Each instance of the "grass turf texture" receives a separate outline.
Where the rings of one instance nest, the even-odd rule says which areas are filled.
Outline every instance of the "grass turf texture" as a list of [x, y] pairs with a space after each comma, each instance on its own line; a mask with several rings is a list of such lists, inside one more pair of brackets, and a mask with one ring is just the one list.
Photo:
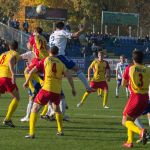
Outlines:
[[[28, 132], [28, 123], [21, 123], [19, 119], [25, 115], [26, 107], [28, 102], [27, 97], [27, 90], [22, 89], [22, 85], [24, 80], [23, 78], [18, 78], [17, 83], [20, 91], [21, 99], [19, 106], [12, 119], [17, 128], [13, 128], [5, 127], [2, 124], [8, 106], [10, 101], [11, 95], [1, 95], [0, 99], [0, 118], [1, 122], [0, 127], [0, 133], [1, 137], [0, 142], [0, 149], [3, 150], [45, 150], [49, 149], [52, 150], [113, 150], [118, 150], [123, 149], [122, 144], [126, 139], [126, 130], [121, 124], [122, 111], [126, 102], [125, 89], [120, 89], [120, 98], [118, 99], [115, 98], [115, 87], [116, 83], [113, 79], [109, 84], [109, 109], [102, 109], [102, 101], [100, 97], [98, 97], [96, 93], [91, 94], [88, 98], [86, 102], [81, 108], [77, 108], [76, 105], [79, 101], [84, 92], [84, 88], [82, 84], [79, 80], [75, 80], [75, 86], [77, 90], [77, 96], [75, 97], [71, 96], [71, 91], [68, 84], [66, 80], [63, 81], [63, 89], [66, 94], [66, 98], [69, 108], [66, 113], [66, 114], [70, 116], [70, 122], [64, 122], [64, 130], [65, 136], [61, 137], [56, 136], [56, 121], [50, 122], [46, 121], [39, 118], [36, 125], [36, 139], [25, 139], [24, 137]], [[139, 137], [136, 135], [134, 139], [134, 149], [141, 149], [145, 150], [149, 149], [149, 144], [144, 146], [141, 144], [136, 144], [135, 141]], [[147, 128], [148, 128], [146, 117], [142, 117], [142, 120]]]

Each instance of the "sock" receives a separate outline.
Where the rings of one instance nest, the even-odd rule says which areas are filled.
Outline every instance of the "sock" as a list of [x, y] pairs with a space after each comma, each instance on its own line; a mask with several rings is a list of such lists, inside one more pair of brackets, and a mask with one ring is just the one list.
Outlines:
[[62, 98], [59, 105], [60, 107], [60, 111], [61, 111], [63, 116], [65, 116], [66, 104], [64, 97], [63, 100]]
[[141, 129], [135, 125], [133, 121], [127, 121], [126, 120], [125, 125], [127, 128], [128, 129], [135, 133], [139, 134], [140, 136], [141, 130]]
[[85, 92], [82, 98], [81, 103], [83, 104], [87, 98], [90, 93], [86, 92]]
[[[28, 85], [29, 83], [29, 87], [32, 93], [34, 93], [35, 89], [33, 84], [32, 81], [32, 76], [31, 79], [30, 78]], [[28, 78], [28, 74], [26, 73], [24, 73], [25, 77], [26, 80]]]
[[48, 110], [48, 105], [49, 104], [45, 105], [43, 110], [41, 114], [40, 113], [41, 116], [45, 116]]
[[53, 109], [52, 104], [48, 104], [48, 110], [46, 114], [46, 115], [51, 116], [55, 114], [54, 110]]
[[85, 76], [82, 71], [78, 71], [77, 74], [78, 77], [82, 82], [87, 89], [91, 89], [91, 87], [90, 87], [88, 82]]
[[8, 108], [8, 113], [7, 111], [6, 118], [4, 118], [8, 121], [12, 119], [11, 118], [18, 105], [19, 101], [15, 98], [13, 98]]
[[61, 113], [57, 113], [55, 114], [57, 125], [58, 130], [57, 128], [58, 132], [62, 132], [62, 114]]
[[102, 89], [98, 88], [97, 90], [98, 96], [102, 96]]
[[129, 97], [129, 93], [128, 88], [124, 88], [126, 89], [126, 96]]
[[33, 101], [29, 100], [27, 107], [26, 114], [26, 118], [29, 118], [30, 116], [31, 108], [32, 110]]
[[150, 127], [150, 118], [148, 118], [149, 125]]
[[137, 126], [140, 128], [144, 128], [144, 126], [139, 118], [137, 118], [134, 122], [136, 125]]
[[128, 137], [127, 143], [133, 143], [133, 138], [134, 134], [131, 130], [127, 129], [127, 133]]
[[31, 112], [30, 116], [29, 127], [30, 125], [29, 131], [29, 135], [34, 135], [35, 131], [35, 126], [37, 119], [37, 113], [33, 112]]
[[116, 90], [116, 96], [119, 96], [119, 87], [117, 85]]
[[108, 99], [108, 91], [104, 90], [103, 105], [103, 107], [107, 105]]

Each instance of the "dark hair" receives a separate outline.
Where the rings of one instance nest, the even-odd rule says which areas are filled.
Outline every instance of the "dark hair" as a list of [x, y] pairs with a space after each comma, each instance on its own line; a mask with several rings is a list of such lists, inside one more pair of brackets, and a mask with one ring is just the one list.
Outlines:
[[56, 28], [61, 29], [63, 29], [65, 25], [64, 24], [63, 22], [57, 22], [56, 24]]
[[143, 62], [143, 56], [144, 56], [142, 51], [136, 50], [135, 49], [132, 53], [132, 59], [137, 63], [142, 64]]
[[17, 50], [18, 48], [18, 42], [15, 40], [11, 41], [9, 43], [9, 48], [13, 50]]
[[37, 33], [42, 34], [43, 30], [41, 27], [36, 27], [35, 30]]
[[59, 48], [56, 46], [52, 46], [51, 48], [50, 46], [50, 51], [53, 55], [57, 55], [59, 51]]

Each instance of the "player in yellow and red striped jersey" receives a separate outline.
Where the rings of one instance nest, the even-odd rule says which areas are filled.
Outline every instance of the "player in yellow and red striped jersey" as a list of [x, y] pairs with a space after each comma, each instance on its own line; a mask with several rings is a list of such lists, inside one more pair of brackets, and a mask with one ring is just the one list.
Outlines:
[[134, 64], [126, 68], [124, 73], [123, 76], [122, 86], [126, 86], [128, 85], [130, 93], [130, 96], [126, 105], [123, 112], [123, 116], [122, 123], [128, 130], [128, 138], [127, 142], [124, 143], [123, 146], [124, 147], [130, 148], [133, 147], [133, 134], [136, 133], [140, 135], [140, 138], [144, 145], [147, 141], [146, 135], [147, 133], [146, 129], [141, 129], [137, 126], [134, 124], [134, 120], [141, 115], [148, 106], [149, 99], [148, 94], [148, 89], [150, 81], [150, 69], [144, 65], [143, 64], [143, 53], [142, 51], [134, 50], [132, 56], [133, 62]]
[[18, 61], [20, 57], [18, 53], [16, 51], [18, 48], [18, 42], [16, 41], [11, 41], [9, 44], [9, 48], [10, 50], [1, 54], [0, 57], [0, 92], [1, 94], [6, 92], [10, 93], [13, 97], [13, 98], [8, 108], [8, 110], [5, 118], [3, 122], [3, 124], [11, 127], [15, 127], [11, 120], [12, 116], [16, 109], [18, 105], [18, 103], [20, 98], [18, 88], [15, 82], [14, 71], [14, 67], [15, 65]]
[[75, 95], [75, 93], [73, 81], [71, 77], [66, 70], [66, 68], [64, 64], [56, 57], [55, 57], [58, 53], [58, 48], [55, 46], [54, 46], [49, 49], [49, 57], [39, 62], [36, 67], [33, 68], [29, 74], [29, 77], [24, 84], [24, 87], [26, 87], [30, 78], [31, 77], [33, 72], [35, 72], [39, 70], [43, 70], [43, 68], [45, 73], [44, 76], [44, 84], [42, 88], [37, 95], [34, 101], [34, 103], [31, 111], [30, 120], [30, 124], [29, 135], [26, 136], [26, 138], [34, 138], [35, 133], [34, 128], [35, 130], [35, 126], [37, 115], [37, 114], [42, 106], [47, 104], [49, 101], [53, 104], [55, 112], [56, 119], [58, 130], [57, 135], [63, 135], [62, 122], [62, 114], [59, 107], [62, 82], [62, 77], [65, 75], [68, 79], [71, 86], [73, 95]]
[[[28, 76], [28, 72], [36, 65], [36, 63], [42, 59], [47, 57], [48, 55], [48, 51], [47, 53], [46, 46], [47, 42], [44, 36], [42, 35], [43, 29], [39, 27], [36, 27], [32, 35], [31, 35], [27, 44], [28, 49], [32, 50], [35, 54], [36, 57], [34, 58], [25, 70], [24, 75], [25, 73], [25, 78], [29, 77]], [[32, 95], [36, 95], [34, 87], [31, 81], [30, 80], [29, 88], [30, 88], [32, 93], [34, 94]], [[34, 80], [40, 82], [38, 83], [42, 84], [42, 82], [41, 78], [37, 75], [35, 74], [34, 76]]]
[[[103, 59], [104, 57], [104, 52], [100, 50], [99, 52], [98, 50], [98, 59], [96, 59], [93, 61], [88, 69], [88, 79], [90, 82], [90, 87], [96, 90], [100, 88], [101, 89], [104, 91], [103, 106], [105, 108], [110, 108], [107, 106], [108, 96], [108, 86], [106, 81], [109, 81], [110, 79], [110, 68], [108, 62]], [[77, 107], [79, 107], [84, 103], [87, 98], [87, 96], [91, 93], [89, 92], [85, 92], [82, 99], [77, 105]], [[90, 76], [91, 72], [92, 70], [94, 74], [92, 80]]]

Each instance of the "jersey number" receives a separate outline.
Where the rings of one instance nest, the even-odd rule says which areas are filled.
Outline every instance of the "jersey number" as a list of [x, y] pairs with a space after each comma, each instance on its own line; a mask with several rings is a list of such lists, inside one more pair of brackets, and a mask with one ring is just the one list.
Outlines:
[[53, 63], [52, 66], [52, 72], [56, 74], [57, 72], [56, 63]]
[[7, 55], [3, 55], [0, 61], [0, 64], [3, 64], [5, 60], [6, 56]]
[[139, 87], [143, 87], [143, 76], [140, 72], [139, 77], [139, 78], [140, 84], [139, 82]]

